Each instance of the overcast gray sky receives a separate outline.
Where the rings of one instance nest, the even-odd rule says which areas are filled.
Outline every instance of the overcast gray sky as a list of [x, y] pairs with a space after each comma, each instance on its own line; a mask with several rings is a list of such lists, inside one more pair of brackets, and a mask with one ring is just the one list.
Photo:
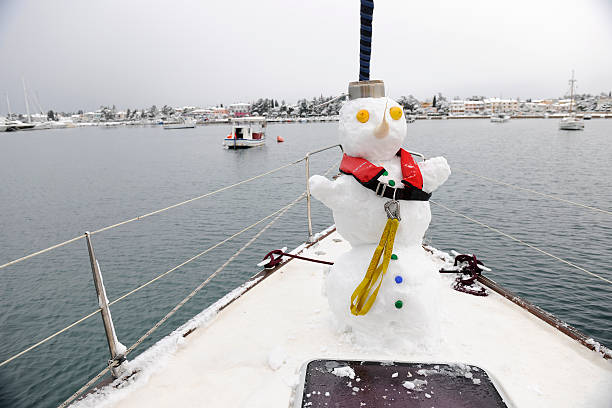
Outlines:
[[[166, 1], [0, 0], [0, 114], [6, 113], [4, 93], [8, 92], [14, 112], [24, 110], [21, 76], [32, 91], [37, 91], [44, 109], [70, 110], [98, 108], [101, 104], [115, 104], [122, 109], [166, 104], [206, 106], [269, 97], [290, 102], [304, 96], [335, 95], [344, 91], [358, 72], [359, 0], [270, 0]], [[392, 96], [413, 94], [421, 100], [439, 91], [448, 96], [554, 97], [564, 93], [571, 70], [575, 69], [580, 93], [595, 93], [612, 90], [612, 0], [457, 0], [439, 1], [375, 0], [372, 67], [371, 79], [384, 79]]]

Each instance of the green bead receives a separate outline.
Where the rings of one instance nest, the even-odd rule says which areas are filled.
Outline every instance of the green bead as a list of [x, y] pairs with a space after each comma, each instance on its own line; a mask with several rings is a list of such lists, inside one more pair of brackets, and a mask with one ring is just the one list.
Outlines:
[[403, 306], [403, 302], [401, 300], [397, 300], [395, 303], [395, 306], [397, 309], [401, 309]]
[[399, 257], [395, 254], [392, 254], [391, 257], [392, 260], [397, 260], [398, 258]]
[[387, 173], [389, 172], [385, 170], [383, 173], [383, 176], [388, 176], [389, 173]]
[[390, 186], [394, 186], [395, 185], [395, 181], [393, 180], [389, 180], [389, 184]]

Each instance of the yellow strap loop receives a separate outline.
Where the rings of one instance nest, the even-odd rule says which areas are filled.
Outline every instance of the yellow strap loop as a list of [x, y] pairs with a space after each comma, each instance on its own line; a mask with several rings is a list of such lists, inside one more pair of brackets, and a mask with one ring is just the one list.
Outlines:
[[[373, 256], [364, 278], [354, 291], [351, 297], [351, 304], [350, 309], [352, 314], [356, 316], [367, 314], [376, 299], [379, 290], [384, 276], [388, 268], [392, 253], [395, 237], [399, 224], [399, 219], [388, 219], [380, 241], [374, 252]], [[378, 265], [382, 254], [382, 264]], [[372, 289], [378, 281], [376, 288], [372, 292]]]

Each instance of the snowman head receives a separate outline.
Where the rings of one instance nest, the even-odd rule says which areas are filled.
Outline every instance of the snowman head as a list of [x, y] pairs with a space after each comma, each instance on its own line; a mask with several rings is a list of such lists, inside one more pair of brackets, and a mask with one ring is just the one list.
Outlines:
[[406, 135], [407, 126], [402, 107], [392, 99], [385, 97], [369, 97], [350, 100], [341, 108], [339, 121], [340, 141], [347, 155], [364, 158], [370, 161], [379, 161], [392, 159], [400, 148]]

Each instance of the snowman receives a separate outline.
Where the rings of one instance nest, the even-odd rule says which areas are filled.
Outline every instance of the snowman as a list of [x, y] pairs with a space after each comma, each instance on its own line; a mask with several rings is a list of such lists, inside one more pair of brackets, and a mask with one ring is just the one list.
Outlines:
[[[429, 255], [422, 247], [422, 241], [431, 219], [429, 197], [451, 174], [445, 157], [436, 157], [417, 163], [411, 154], [401, 148], [406, 135], [407, 125], [402, 109], [396, 101], [384, 96], [384, 84], [380, 81], [362, 81], [349, 84], [349, 100], [340, 111], [339, 132], [344, 154], [340, 167], [342, 175], [333, 181], [318, 175], [310, 177], [311, 194], [332, 210], [338, 233], [350, 243], [352, 248], [337, 259], [326, 278], [325, 290], [332, 313], [342, 329], [349, 329], [357, 342], [368, 344], [393, 343], [400, 342], [402, 346], [427, 347], [437, 336], [437, 292], [440, 288], [438, 269]], [[391, 223], [396, 226], [394, 241], [387, 240], [383, 253], [379, 250]], [[355, 294], [361, 290], [363, 310], [356, 308]], [[374, 270], [378, 273], [369, 285], [364, 283]]]

